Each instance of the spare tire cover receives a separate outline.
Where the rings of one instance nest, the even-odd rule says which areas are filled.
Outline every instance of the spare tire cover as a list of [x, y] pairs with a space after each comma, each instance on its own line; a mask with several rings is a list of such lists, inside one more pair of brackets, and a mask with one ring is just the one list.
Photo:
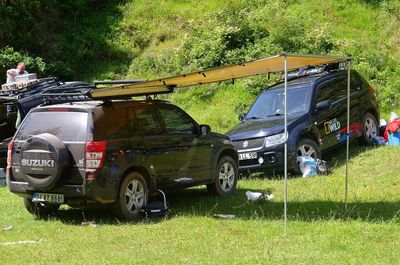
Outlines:
[[20, 170], [25, 180], [33, 187], [43, 190], [48, 190], [55, 187], [63, 172], [69, 165], [69, 151], [62, 141], [57, 137], [48, 133], [41, 134], [29, 137], [22, 147], [21, 152]]

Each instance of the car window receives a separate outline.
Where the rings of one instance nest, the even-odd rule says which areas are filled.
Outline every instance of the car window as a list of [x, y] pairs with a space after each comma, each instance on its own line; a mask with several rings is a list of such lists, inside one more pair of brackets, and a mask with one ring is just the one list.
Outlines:
[[157, 113], [154, 109], [140, 109], [135, 111], [135, 114], [140, 127], [143, 135], [146, 136], [152, 136], [164, 134], [159, 121]]
[[88, 118], [88, 113], [84, 112], [73, 112], [54, 111], [50, 112], [34, 112], [27, 116], [21, 126], [16, 136], [16, 139], [21, 140], [27, 140], [30, 136], [45, 133], [49, 133], [54, 135], [64, 141], [86, 141]]
[[[247, 115], [247, 119], [256, 119], [268, 117], [273, 116], [283, 115], [284, 111], [284, 91], [282, 87], [278, 87], [264, 91], [256, 100], [251, 107]], [[298, 113], [303, 113], [307, 111], [309, 105], [309, 101], [311, 88], [310, 86], [294, 86], [288, 88], [288, 98], [287, 96], [288, 104], [287, 111], [289, 114]]]
[[165, 125], [165, 126], [167, 133], [172, 134], [194, 134], [195, 130], [195, 126], [192, 121], [185, 113], [178, 109], [174, 108], [160, 108], [159, 111], [161, 117]]
[[341, 88], [340, 84], [331, 82], [328, 81], [320, 85], [317, 90], [316, 102], [318, 103], [324, 101], [328, 100], [332, 102], [333, 102], [340, 98], [340, 96], [343, 92], [344, 91], [339, 91]]
[[134, 109], [129, 111], [128, 121], [128, 125], [131, 132], [131, 136], [139, 136], [140, 134], [140, 127], [137, 120]]
[[108, 111], [107, 116], [106, 114], [108, 122], [105, 124], [107, 132], [108, 139], [119, 139], [128, 138], [129, 136], [128, 116], [127, 109], [121, 108], [116, 108]]

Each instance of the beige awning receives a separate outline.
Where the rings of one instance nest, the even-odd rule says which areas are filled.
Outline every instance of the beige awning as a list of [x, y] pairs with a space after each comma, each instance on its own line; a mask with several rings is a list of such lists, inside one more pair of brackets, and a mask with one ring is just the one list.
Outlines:
[[326, 64], [351, 60], [351, 56], [329, 56], [307, 55], [283, 53], [282, 54], [258, 60], [245, 62], [233, 65], [227, 66], [170, 77], [139, 83], [96, 89], [91, 92], [93, 99], [127, 96], [125, 97], [171, 92], [173, 88], [178, 88], [213, 83], [222, 81], [259, 75], [284, 71], [284, 62], [287, 57], [288, 70], [297, 69], [308, 66], [322, 65]]

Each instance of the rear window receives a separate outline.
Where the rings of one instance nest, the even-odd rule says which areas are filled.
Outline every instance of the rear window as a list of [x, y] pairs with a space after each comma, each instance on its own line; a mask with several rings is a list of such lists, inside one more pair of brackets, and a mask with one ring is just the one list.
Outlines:
[[43, 133], [49, 133], [54, 135], [64, 141], [86, 141], [88, 113], [82, 112], [58, 112], [55, 111], [51, 112], [34, 112], [27, 116], [21, 126], [16, 136], [16, 140], [25, 140], [31, 136]]

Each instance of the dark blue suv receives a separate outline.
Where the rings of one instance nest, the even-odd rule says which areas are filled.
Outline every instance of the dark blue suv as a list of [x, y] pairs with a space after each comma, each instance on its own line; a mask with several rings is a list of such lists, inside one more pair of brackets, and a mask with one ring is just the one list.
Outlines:
[[[337, 147], [346, 140], [347, 110], [347, 70], [336, 69], [315, 74], [294, 78], [288, 81], [288, 166], [290, 170], [299, 173], [298, 157], [305, 156], [310, 156], [314, 158], [321, 158], [321, 152]], [[243, 174], [259, 171], [264, 171], [269, 168], [283, 169], [284, 135], [284, 98], [283, 83], [278, 83], [268, 88], [260, 94], [246, 114], [239, 115], [240, 123], [227, 133], [239, 152], [239, 168]], [[351, 139], [358, 138], [366, 143], [370, 143], [372, 137], [378, 135], [378, 129], [379, 111], [375, 91], [360, 74], [353, 70], [351, 74], [351, 103], [350, 124], [351, 130], [350, 135]]]

